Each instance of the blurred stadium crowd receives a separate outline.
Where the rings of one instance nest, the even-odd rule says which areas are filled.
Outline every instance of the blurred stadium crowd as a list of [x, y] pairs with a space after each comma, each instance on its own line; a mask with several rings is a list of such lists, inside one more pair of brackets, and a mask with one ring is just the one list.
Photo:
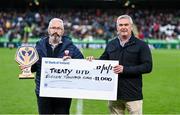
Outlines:
[[54, 17], [58, 17], [64, 20], [65, 29], [65, 33], [76, 38], [84, 40], [85, 39], [91, 40], [96, 39], [110, 39], [116, 36], [116, 20], [117, 16], [124, 14], [128, 14], [133, 17], [135, 27], [134, 31], [135, 35], [142, 39], [147, 39], [145, 38], [154, 39], [163, 39], [167, 40], [176, 39], [180, 39], [180, 10], [174, 9], [162, 9], [164, 10], [156, 9], [144, 9], [140, 10], [136, 9], [58, 9], [48, 10], [36, 12], [10, 9], [3, 11], [2, 9], [0, 12], [0, 37], [8, 38], [11, 42], [15, 38], [26, 43], [29, 37], [34, 38], [38, 38], [41, 36], [47, 35], [47, 28], [49, 20]]

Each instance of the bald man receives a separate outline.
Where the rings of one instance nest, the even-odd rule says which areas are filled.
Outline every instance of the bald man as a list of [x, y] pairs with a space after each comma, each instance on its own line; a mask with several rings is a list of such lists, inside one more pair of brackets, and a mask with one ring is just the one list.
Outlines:
[[64, 32], [64, 29], [63, 20], [62, 20], [58, 18], [54, 18], [50, 20], [48, 28], [48, 32], [49, 36], [44, 38], [37, 42], [36, 47], [36, 49], [39, 55], [39, 60], [32, 66], [31, 70], [32, 72], [36, 72], [36, 77], [35, 79], [36, 87], [35, 91], [37, 96], [37, 99], [39, 114], [69, 114], [70, 107], [71, 103], [71, 99], [69, 98], [58, 98], [44, 97], [40, 97], [39, 94], [40, 87], [41, 67], [41, 63], [42, 57], [61, 58], [67, 59], [69, 58], [82, 59], [83, 57], [83, 56], [79, 49], [71, 42], [67, 36], [63, 36]]

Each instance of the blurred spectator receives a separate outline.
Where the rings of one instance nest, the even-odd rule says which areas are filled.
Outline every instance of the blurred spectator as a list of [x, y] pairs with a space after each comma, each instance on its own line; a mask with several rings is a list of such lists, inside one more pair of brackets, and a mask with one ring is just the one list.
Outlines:
[[26, 43], [28, 42], [28, 38], [33, 35], [30, 34], [32, 34], [32, 30], [30, 26], [30, 24], [26, 23], [24, 29], [24, 31], [23, 42]]
[[107, 41], [113, 37], [111, 36], [116, 36], [115, 21], [118, 15], [123, 14], [127, 14], [131, 16], [134, 20], [135, 28], [135, 35], [141, 39], [151, 38], [162, 39], [180, 39], [180, 9], [173, 9], [175, 10], [169, 9], [164, 10], [156, 9], [152, 10], [144, 9], [143, 10], [139, 9], [57, 9], [49, 10], [32, 12], [28, 10], [26, 11], [19, 11], [14, 9], [10, 9], [5, 11], [0, 11], [0, 36], [7, 36], [9, 35], [8, 31], [15, 29], [14, 37], [16, 37], [22, 41], [27, 42], [29, 37], [36, 38], [47, 32], [46, 28], [49, 20], [54, 17], [59, 17], [63, 19], [65, 28], [66, 29], [65, 34], [69, 34], [75, 38], [82, 39], [80, 40], [87, 39], [104, 39]]
[[1, 38], [4, 34], [4, 31], [2, 27], [0, 27], [0, 36]]

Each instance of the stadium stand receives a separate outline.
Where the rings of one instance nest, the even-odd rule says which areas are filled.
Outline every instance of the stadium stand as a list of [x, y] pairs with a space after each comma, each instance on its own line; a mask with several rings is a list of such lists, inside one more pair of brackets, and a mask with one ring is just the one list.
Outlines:
[[[126, 8], [108, 8], [110, 9], [102, 8], [85, 8], [81, 9], [76, 7], [77, 8], [64, 8], [52, 9], [48, 8], [44, 10], [42, 8], [37, 10], [31, 10], [27, 8], [19, 9], [12, 8], [8, 8], [0, 10], [0, 46], [7, 46], [8, 42], [10, 43], [14, 42], [19, 43], [26, 43], [28, 42], [33, 43], [37, 41], [42, 35], [47, 35], [47, 30], [46, 30], [48, 22], [52, 17], [59, 17], [64, 20], [65, 30], [65, 34], [70, 35], [74, 41], [78, 41], [77, 43], [91, 42], [98, 40], [103, 44], [109, 40], [116, 36], [116, 28], [115, 21], [117, 17], [122, 14], [127, 14], [133, 17], [134, 21], [135, 28], [134, 32], [137, 37], [153, 44], [156, 42], [163, 44], [165, 43], [176, 44], [178, 45], [172, 47], [179, 47], [180, 39], [180, 10], [178, 9], [166, 8], [168, 9], [148, 9]], [[160, 45], [157, 45], [156, 48], [160, 48]]]

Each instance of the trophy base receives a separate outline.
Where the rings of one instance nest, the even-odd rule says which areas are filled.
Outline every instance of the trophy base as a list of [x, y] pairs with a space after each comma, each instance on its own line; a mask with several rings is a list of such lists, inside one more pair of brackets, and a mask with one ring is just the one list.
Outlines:
[[34, 74], [27, 75], [21, 74], [19, 75], [19, 79], [34, 79]]

